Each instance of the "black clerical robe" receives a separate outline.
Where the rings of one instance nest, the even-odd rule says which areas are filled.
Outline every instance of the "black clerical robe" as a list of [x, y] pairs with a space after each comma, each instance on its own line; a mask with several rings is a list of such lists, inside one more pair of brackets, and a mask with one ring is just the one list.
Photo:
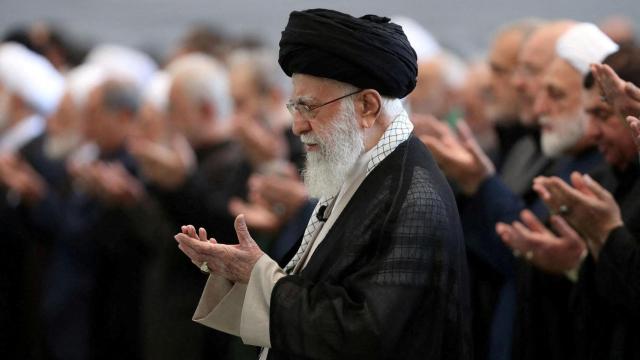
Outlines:
[[270, 304], [270, 359], [469, 359], [472, 352], [468, 291], [468, 278], [464, 246], [457, 210], [450, 188], [427, 150], [417, 138], [411, 136], [377, 166], [366, 178], [318, 247], [301, 273], [281, 278], [273, 288]]
[[578, 359], [640, 359], [640, 348], [637, 343], [640, 338], [640, 283], [639, 279], [640, 259], [640, 247], [638, 243], [640, 238], [640, 168], [634, 160], [624, 172], [615, 172], [615, 178], [603, 181], [603, 185], [610, 190], [619, 206], [625, 226], [617, 228], [610, 233], [596, 263], [590, 255], [581, 270], [579, 280], [573, 295], [572, 307], [575, 311], [576, 331], [578, 342]]

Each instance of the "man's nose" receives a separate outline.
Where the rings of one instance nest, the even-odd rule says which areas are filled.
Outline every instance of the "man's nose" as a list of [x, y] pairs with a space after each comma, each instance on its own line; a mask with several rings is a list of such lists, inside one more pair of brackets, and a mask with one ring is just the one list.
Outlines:
[[533, 110], [536, 117], [540, 117], [546, 115], [548, 112], [548, 102], [545, 95], [546, 94], [540, 93], [536, 95], [534, 102], [534, 106]]
[[309, 121], [304, 119], [299, 113], [295, 113], [293, 117], [292, 132], [297, 136], [299, 136], [309, 131], [310, 131], [310, 126]]

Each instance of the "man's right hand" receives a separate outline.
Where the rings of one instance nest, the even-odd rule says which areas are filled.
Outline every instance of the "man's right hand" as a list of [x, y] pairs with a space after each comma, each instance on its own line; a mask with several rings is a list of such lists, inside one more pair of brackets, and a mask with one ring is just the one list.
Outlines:
[[632, 116], [628, 116], [626, 120], [632, 132], [632, 135], [638, 151], [640, 154], [640, 119], [637, 117]]
[[615, 110], [622, 120], [629, 116], [640, 116], [640, 88], [636, 87], [633, 83], [627, 82], [620, 78], [610, 66], [601, 64], [592, 64], [591, 69], [592, 73], [606, 100]]
[[453, 179], [461, 188], [466, 195], [470, 196], [476, 193], [481, 183], [486, 179], [495, 173], [495, 168], [492, 162], [480, 147], [473, 136], [471, 131], [467, 125], [462, 121], [457, 124], [457, 128], [459, 133], [459, 137], [454, 134], [447, 125], [434, 119], [435, 123], [430, 124], [433, 131], [431, 134], [425, 134], [419, 137], [426, 146], [430, 149], [439, 165], [447, 177]]
[[172, 138], [168, 144], [161, 144], [142, 138], [132, 139], [129, 144], [129, 150], [139, 163], [141, 168], [142, 173], [146, 179], [164, 189], [171, 190], [178, 188], [185, 182], [189, 174], [196, 166], [195, 154], [187, 142], [183, 137], [177, 135]]

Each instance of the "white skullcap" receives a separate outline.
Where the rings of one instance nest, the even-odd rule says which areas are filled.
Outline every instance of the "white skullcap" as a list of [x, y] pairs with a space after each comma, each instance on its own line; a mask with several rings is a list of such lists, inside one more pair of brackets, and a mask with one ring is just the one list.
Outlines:
[[166, 111], [167, 107], [169, 93], [171, 82], [170, 75], [163, 71], [156, 72], [144, 91], [143, 96], [143, 103], [149, 103], [156, 109], [162, 111]]
[[69, 71], [66, 78], [67, 84], [66, 91], [70, 95], [75, 106], [79, 108], [84, 107], [91, 91], [101, 85], [106, 79], [106, 73], [104, 69], [97, 65], [85, 63]]
[[89, 54], [86, 62], [92, 64], [97, 64], [105, 69], [109, 77], [133, 82], [141, 90], [145, 88], [155, 72], [157, 71], [157, 66], [150, 56], [142, 52], [135, 49], [119, 45], [106, 44], [95, 47]]
[[617, 51], [619, 47], [595, 25], [590, 23], [581, 23], [573, 26], [563, 34], [561, 35], [556, 44], [556, 51], [557, 55], [571, 64], [578, 72], [584, 76], [590, 71], [590, 65], [594, 63], [600, 63], [609, 55]]
[[29, 50], [25, 47], [16, 43], [5, 43], [0, 45], [0, 82], [11, 92], [19, 96], [36, 111], [42, 115], [47, 116], [54, 112], [63, 94], [64, 88], [64, 79], [60, 74], [46, 58]]
[[432, 34], [416, 21], [410, 18], [402, 16], [394, 16], [391, 21], [401, 26], [406, 36], [417, 55], [417, 60], [419, 61], [428, 60], [437, 55], [440, 54], [441, 50], [440, 46]]

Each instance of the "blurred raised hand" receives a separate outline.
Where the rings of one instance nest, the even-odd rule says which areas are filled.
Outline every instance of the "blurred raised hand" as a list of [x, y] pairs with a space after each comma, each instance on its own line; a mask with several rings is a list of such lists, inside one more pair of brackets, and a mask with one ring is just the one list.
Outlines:
[[628, 116], [640, 116], [640, 88], [636, 87], [633, 83], [625, 81], [619, 77], [615, 71], [608, 65], [602, 64], [592, 64], [591, 69], [592, 73], [606, 100], [614, 109], [623, 120]]
[[639, 153], [640, 153], [640, 119], [637, 117], [632, 116], [628, 116], [626, 119], [629, 126], [631, 130], [633, 137], [635, 143]]
[[521, 221], [516, 221], [510, 224], [500, 222], [496, 224], [496, 231], [506, 245], [510, 247], [516, 256], [522, 256], [535, 266], [547, 272], [561, 274], [576, 269], [587, 252], [585, 243], [578, 233], [568, 225], [564, 219], [555, 215], [551, 217], [551, 224], [556, 233], [547, 228], [531, 211], [525, 210], [521, 212]]
[[162, 188], [170, 190], [175, 189], [182, 185], [190, 174], [196, 167], [196, 160], [195, 155], [191, 147], [183, 136], [179, 135], [174, 135], [165, 143], [156, 142], [140, 137], [129, 140], [129, 150], [139, 163], [142, 174], [146, 180]]
[[422, 118], [421, 123], [422, 129], [428, 129], [419, 137], [431, 151], [445, 175], [455, 181], [466, 195], [473, 195], [484, 180], [496, 173], [494, 165], [476, 141], [470, 129], [464, 121], [458, 122], [456, 126], [458, 134], [453, 132], [448, 125], [433, 118]]
[[47, 189], [46, 181], [23, 159], [19, 156], [15, 154], [2, 154], [0, 157], [0, 182], [10, 190], [19, 195], [21, 200], [25, 200], [29, 204], [33, 204], [39, 201], [45, 196]]
[[276, 231], [287, 221], [305, 204], [309, 197], [306, 187], [291, 163], [280, 167], [280, 171], [263, 174], [253, 174], [249, 180], [249, 198], [247, 202], [237, 198], [232, 199], [229, 205], [230, 212], [235, 215], [244, 214], [248, 226], [253, 229], [265, 231]]
[[605, 243], [610, 232], [614, 229], [623, 225], [620, 209], [613, 196], [589, 176], [575, 172], [570, 176], [573, 187], [557, 177], [541, 177], [534, 179], [534, 188], [549, 208], [551, 212], [559, 214], [575, 228], [587, 242], [593, 256], [597, 259], [600, 250]]

